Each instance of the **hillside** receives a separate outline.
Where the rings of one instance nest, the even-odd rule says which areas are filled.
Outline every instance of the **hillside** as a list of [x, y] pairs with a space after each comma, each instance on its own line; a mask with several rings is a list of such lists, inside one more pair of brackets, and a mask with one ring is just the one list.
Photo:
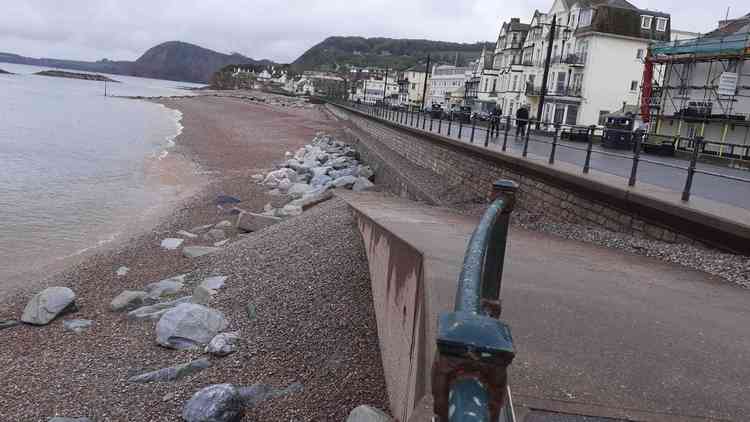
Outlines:
[[331, 70], [339, 66], [377, 66], [404, 69], [423, 61], [429, 53], [434, 62], [456, 63], [463, 65], [474, 59], [478, 58], [484, 45], [493, 49], [492, 43], [477, 43], [471, 44], [424, 40], [408, 39], [347, 37], [329, 37], [300, 56], [293, 64], [297, 67], [304, 70], [316, 69], [325, 70]]
[[135, 61], [111, 61], [106, 59], [94, 62], [63, 60], [64, 59], [31, 58], [8, 53], [0, 53], [0, 62], [14, 63], [92, 72], [126, 75], [200, 83], [207, 83], [210, 79], [214, 72], [229, 64], [241, 64], [268, 65], [273, 63], [267, 60], [257, 61], [239, 54], [225, 54], [187, 43], [175, 41], [160, 44], [150, 49]]

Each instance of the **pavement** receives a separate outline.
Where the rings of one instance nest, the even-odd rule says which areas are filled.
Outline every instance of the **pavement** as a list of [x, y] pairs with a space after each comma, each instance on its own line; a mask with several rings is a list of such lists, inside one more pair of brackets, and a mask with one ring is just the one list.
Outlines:
[[[746, 397], [750, 387], [750, 292], [724, 283], [705, 274], [653, 259], [512, 227], [502, 289], [503, 317], [512, 327], [517, 353], [510, 376], [515, 403], [526, 422], [543, 421], [629, 420], [634, 421], [746, 421], [750, 406]], [[424, 254], [425, 300], [427, 304], [427, 337], [434, 328], [429, 321], [439, 309], [450, 309], [468, 238], [479, 219], [402, 199], [370, 194], [349, 194], [343, 197], [353, 207]], [[567, 415], [586, 415], [593, 419], [563, 419]]]
[[[686, 181], [688, 161], [680, 158], [643, 154], [637, 173], [637, 180], [652, 185], [682, 193]], [[696, 173], [691, 191], [694, 196], [750, 210], [750, 183], [700, 173]], [[592, 150], [591, 169], [629, 179], [632, 167], [632, 152], [606, 149], [596, 144]], [[585, 161], [587, 144], [579, 142], [561, 141], [556, 151], [556, 160], [582, 168]], [[464, 126], [460, 138], [458, 122], [448, 125], [448, 121], [439, 122], [428, 118], [424, 126], [426, 130], [448, 137], [466, 142], [471, 142], [471, 126]], [[546, 162], [551, 152], [551, 138], [531, 135], [528, 150], [528, 158]], [[730, 168], [706, 163], [697, 163], [697, 170], [750, 180], [750, 171]], [[508, 139], [506, 152], [512, 155], [520, 156], [523, 150], [523, 138], [515, 138], [515, 128], [511, 128]], [[482, 127], [477, 127], [474, 136], [474, 143], [483, 145], [486, 138], [486, 130]], [[490, 143], [489, 148], [500, 152], [504, 133]], [[411, 119], [406, 120], [407, 125], [412, 124]], [[418, 128], [422, 128], [421, 121]]]

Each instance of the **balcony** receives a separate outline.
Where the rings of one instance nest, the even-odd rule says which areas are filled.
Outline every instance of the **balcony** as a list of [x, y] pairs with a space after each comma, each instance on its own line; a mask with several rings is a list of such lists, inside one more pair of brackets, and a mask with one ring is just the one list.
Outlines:
[[585, 66], [586, 61], [587, 57], [585, 54], [568, 54], [565, 58], [563, 62], [570, 65], [577, 66]]
[[[549, 87], [547, 89], [546, 96], [551, 97], [570, 97], [581, 98], [581, 87], [575, 86], [555, 85], [557, 86]], [[526, 88], [525, 93], [528, 96], [539, 96], [542, 94], [542, 90], [541, 86], [533, 86], [529, 84]]]
[[525, 66], [533, 66], [533, 60], [529, 59], [525, 60], [523, 60], [522, 65]]

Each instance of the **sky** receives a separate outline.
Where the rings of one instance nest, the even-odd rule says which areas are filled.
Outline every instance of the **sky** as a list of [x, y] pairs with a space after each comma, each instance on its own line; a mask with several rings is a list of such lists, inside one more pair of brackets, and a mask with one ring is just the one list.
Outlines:
[[[275, 0], [26, 0], [16, 1], [6, 0], [0, 18], [0, 51], [28, 56], [82, 60], [134, 60], [149, 48], [162, 42], [176, 40], [192, 43], [224, 53], [237, 52], [256, 59], [269, 59], [279, 62], [290, 62], [326, 37], [335, 35], [401, 38], [415, 38], [459, 42], [494, 41], [502, 21], [517, 16], [527, 23], [536, 8], [546, 13], [554, 0]], [[727, 7], [731, 7], [730, 17], [750, 13], [747, 0], [630, 0], [638, 7], [666, 12], [672, 14], [672, 29], [705, 32], [714, 28], [718, 20], [724, 18]]]

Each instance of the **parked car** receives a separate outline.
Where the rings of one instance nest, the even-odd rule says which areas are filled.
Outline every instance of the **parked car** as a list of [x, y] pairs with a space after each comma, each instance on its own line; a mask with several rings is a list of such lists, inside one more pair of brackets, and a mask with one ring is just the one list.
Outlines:
[[601, 142], [603, 147], [608, 148], [628, 150], [632, 150], [634, 143], [633, 131], [635, 120], [631, 115], [610, 115], [606, 120], [604, 133]]
[[433, 104], [430, 111], [430, 117], [434, 119], [440, 119], [442, 118], [444, 113], [441, 105], [437, 104]]
[[458, 108], [451, 111], [450, 119], [454, 121], [462, 122], [467, 124], [471, 122], [472, 116], [471, 107], [463, 106]]
[[654, 153], [660, 155], [664, 155], [671, 156], [675, 155], [675, 141], [672, 137], [660, 136], [653, 134], [647, 134], [644, 138], [642, 145], [643, 151], [647, 153]]

